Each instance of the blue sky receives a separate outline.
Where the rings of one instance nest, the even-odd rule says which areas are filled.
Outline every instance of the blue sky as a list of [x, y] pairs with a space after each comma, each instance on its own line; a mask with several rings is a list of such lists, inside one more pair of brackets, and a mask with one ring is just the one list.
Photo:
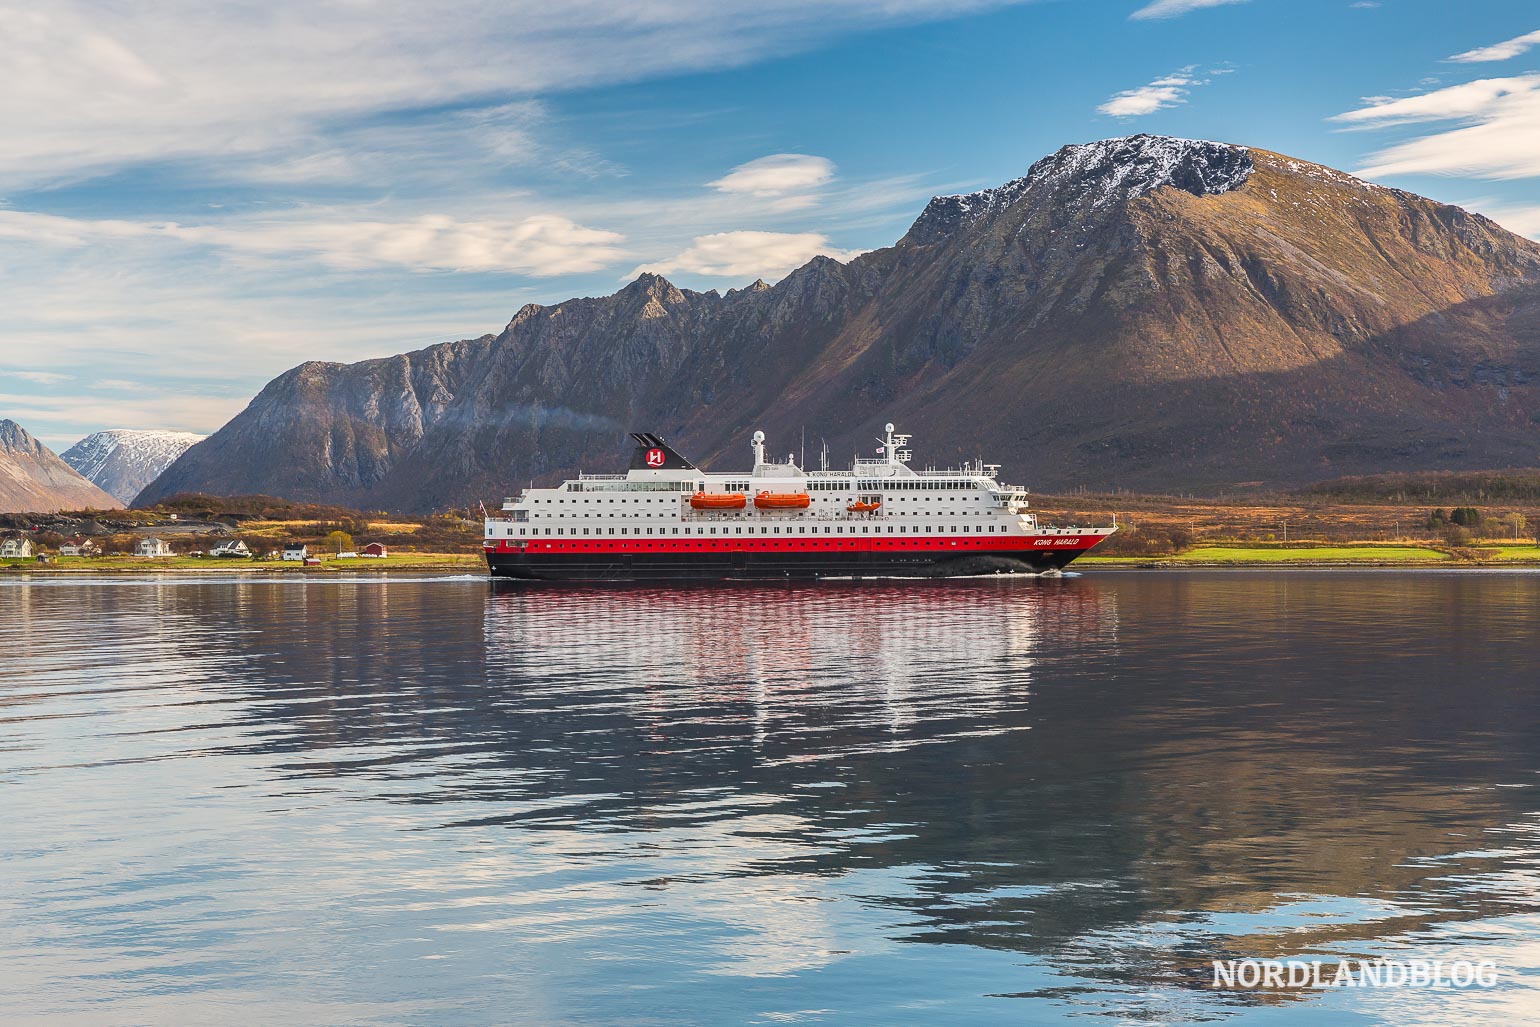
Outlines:
[[549, 4], [460, 0], [433, 5], [382, 0], [96, 3], [60, 0], [10, 20], [0, 36], [7, 86], [0, 94], [0, 409], [58, 449], [107, 426], [214, 431], [273, 376], [305, 359], [354, 360], [497, 331], [523, 303], [611, 293], [644, 267], [687, 287], [724, 289], [777, 278], [818, 252], [841, 257], [896, 241], [930, 195], [999, 185], [1063, 144], [1144, 131], [1225, 140], [1278, 150], [1482, 211], [1530, 237], [1540, 237], [1540, 15], [1534, 0], [1037, 0], [781, 0], [744, 6], [692, 0]]

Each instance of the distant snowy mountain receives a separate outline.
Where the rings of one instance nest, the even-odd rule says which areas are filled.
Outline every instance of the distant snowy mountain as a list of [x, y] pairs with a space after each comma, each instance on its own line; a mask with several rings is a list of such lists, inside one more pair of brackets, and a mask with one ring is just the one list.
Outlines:
[[206, 436], [183, 432], [151, 430], [112, 429], [88, 435], [62, 454], [62, 459], [83, 476], [124, 503], [131, 504], [139, 492], [188, 449]]

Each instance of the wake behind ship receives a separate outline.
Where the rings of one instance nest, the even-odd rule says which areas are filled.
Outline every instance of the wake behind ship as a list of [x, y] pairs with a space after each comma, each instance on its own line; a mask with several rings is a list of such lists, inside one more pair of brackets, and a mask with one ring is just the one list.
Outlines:
[[493, 577], [558, 581], [684, 581], [895, 577], [934, 578], [1058, 571], [1099, 543], [1117, 528], [1041, 527], [1029, 511], [1026, 490], [997, 482], [998, 465], [981, 464], [941, 471], [911, 469], [908, 435], [897, 434], [889, 423], [877, 459], [856, 459], [848, 471], [803, 470], [788, 456], [783, 463], [767, 461], [762, 431], [752, 435], [753, 469], [742, 473], [704, 472], [678, 454], [660, 436], [635, 432], [636, 447], [627, 474], [583, 474], [554, 488], [530, 488], [504, 502], [501, 514], [485, 518], [484, 551]]

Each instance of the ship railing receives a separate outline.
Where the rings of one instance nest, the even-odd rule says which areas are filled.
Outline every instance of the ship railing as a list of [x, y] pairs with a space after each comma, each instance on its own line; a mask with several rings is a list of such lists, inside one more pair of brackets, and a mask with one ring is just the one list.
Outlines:
[[626, 480], [627, 474], [592, 474], [580, 473], [577, 480], [586, 481], [605, 481]]

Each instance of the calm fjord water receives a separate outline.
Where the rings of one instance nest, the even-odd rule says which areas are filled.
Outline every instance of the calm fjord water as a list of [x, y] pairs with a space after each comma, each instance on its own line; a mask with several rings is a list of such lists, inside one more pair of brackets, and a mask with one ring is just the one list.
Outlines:
[[[1151, 1022], [1496, 1022], [1540, 1015], [1540, 703], [1540, 574], [1341, 572], [1098, 573], [1052, 580], [652, 590], [492, 589], [479, 580], [308, 582], [10, 580], [0, 583], [1, 1007], [8, 1022], [730, 1023]], [[1503, 977], [1493, 990], [1235, 994], [1210, 990], [1212, 958], [1349, 955], [1495, 960]]]

